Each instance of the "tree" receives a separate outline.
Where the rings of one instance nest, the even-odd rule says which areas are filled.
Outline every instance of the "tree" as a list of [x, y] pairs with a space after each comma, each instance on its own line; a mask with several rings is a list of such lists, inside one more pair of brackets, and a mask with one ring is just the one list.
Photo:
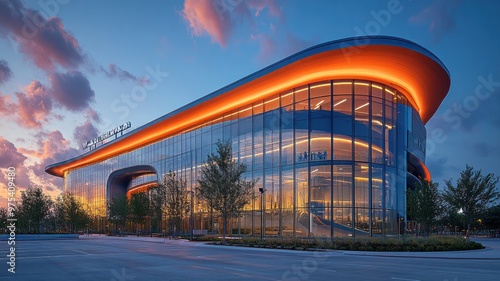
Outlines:
[[188, 193], [185, 180], [179, 179], [174, 172], [169, 172], [163, 179], [162, 185], [164, 186], [166, 194], [165, 209], [167, 216], [168, 220], [169, 230], [172, 234], [176, 231], [181, 229], [182, 223], [182, 219], [186, 214], [188, 210]]
[[166, 185], [164, 184], [166, 179], [164, 177], [162, 184], [155, 186], [151, 187], [149, 191], [150, 193], [150, 209], [152, 221], [156, 221], [157, 223], [158, 231], [160, 231], [161, 223], [162, 221], [166, 203]]
[[18, 212], [23, 220], [28, 222], [28, 227], [31, 231], [31, 227], [32, 225], [35, 232], [41, 232], [42, 228], [42, 222], [45, 217], [49, 215], [51, 207], [53, 203], [49, 195], [44, 194], [42, 189], [38, 187], [34, 187], [30, 186], [27, 190], [21, 192], [21, 204]]
[[144, 192], [140, 192], [138, 193], [132, 194], [129, 204], [130, 206], [130, 215], [132, 219], [136, 224], [136, 235], [138, 235], [139, 228], [139, 224], [144, 222], [145, 218], [149, 215], [149, 205], [150, 207], [149, 199], [146, 193]]
[[442, 200], [438, 188], [438, 184], [432, 181], [422, 180], [420, 184], [417, 183], [413, 188], [408, 188], [407, 193], [407, 213], [409, 218], [418, 222], [423, 226], [423, 230], [426, 234], [430, 233], [431, 227], [435, 225], [437, 218], [441, 213], [442, 205]]
[[201, 168], [201, 177], [198, 181], [197, 196], [206, 201], [208, 206], [221, 214], [223, 222], [223, 243], [225, 243], [225, 238], [227, 225], [232, 215], [241, 211], [244, 206], [250, 202], [256, 180], [246, 181], [242, 176], [247, 170], [246, 165], [238, 162], [232, 158], [232, 147], [229, 141], [223, 143], [219, 140], [216, 145], [217, 154], [212, 153], [208, 155], [208, 159]]
[[0, 233], [3, 233], [6, 228], [6, 227], [8, 216], [7, 208], [3, 207], [0, 207]]
[[86, 212], [82, 202], [79, 201], [73, 193], [64, 193], [57, 197], [54, 206], [53, 215], [56, 221], [56, 225], [59, 225], [61, 229], [65, 231], [69, 231], [74, 233], [83, 228], [90, 223], [90, 215]]
[[130, 212], [129, 205], [129, 201], [126, 195], [122, 194], [114, 197], [107, 203], [108, 219], [110, 221], [116, 225], [120, 225], [122, 230], [124, 230], [127, 219]]
[[478, 215], [491, 205], [496, 200], [500, 198], [500, 194], [496, 188], [499, 178], [490, 173], [483, 177], [481, 170], [475, 171], [472, 166], [466, 165], [466, 169], [460, 173], [460, 177], [457, 181], [455, 187], [450, 180], [445, 180], [446, 186], [443, 195], [443, 199], [452, 207], [463, 212], [467, 228], [466, 238], [469, 239], [470, 223], [476, 219]]
[[495, 229], [500, 229], [500, 204], [496, 205], [487, 209], [483, 219], [482, 222], [485, 227], [492, 230]]

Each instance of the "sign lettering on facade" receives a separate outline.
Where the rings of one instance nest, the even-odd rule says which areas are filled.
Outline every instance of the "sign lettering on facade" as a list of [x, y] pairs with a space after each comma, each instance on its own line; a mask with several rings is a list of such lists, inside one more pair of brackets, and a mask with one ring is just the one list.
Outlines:
[[92, 140], [90, 140], [84, 143], [83, 148], [83, 149], [90, 148], [98, 143], [102, 142], [106, 139], [112, 136], [116, 136], [118, 133], [122, 133], [125, 130], [130, 128], [131, 126], [131, 122], [129, 121], [115, 128], [108, 131], [103, 134]]

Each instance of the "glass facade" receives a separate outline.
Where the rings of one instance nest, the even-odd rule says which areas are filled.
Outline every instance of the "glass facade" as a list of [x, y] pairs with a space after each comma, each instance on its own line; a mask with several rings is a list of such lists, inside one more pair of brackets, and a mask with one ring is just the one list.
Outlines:
[[[105, 207], [110, 184], [120, 185], [123, 192], [156, 180], [171, 171], [185, 179], [189, 189], [194, 189], [203, 163], [209, 153], [214, 152], [217, 140], [229, 140], [232, 144], [234, 158], [248, 166], [246, 179], [258, 179], [253, 199], [239, 216], [234, 218], [229, 228], [233, 234], [259, 234], [264, 229], [265, 235], [280, 236], [312, 236], [333, 237], [375, 235], [398, 235], [404, 232], [403, 223], [406, 217], [405, 195], [407, 174], [407, 154], [409, 150], [423, 161], [425, 156], [425, 128], [418, 114], [403, 94], [391, 87], [370, 81], [348, 80], [335, 80], [302, 85], [219, 116], [208, 122], [157, 142], [97, 163], [66, 171], [64, 175], [65, 190], [73, 192], [83, 200], [94, 216], [105, 216]], [[195, 229], [212, 231], [218, 224], [208, 219], [209, 213], [201, 202], [195, 201]], [[111, 183], [110, 175], [114, 172], [136, 166], [151, 166], [152, 170], [134, 174], [127, 179]], [[264, 194], [259, 194], [259, 188], [265, 188]]]

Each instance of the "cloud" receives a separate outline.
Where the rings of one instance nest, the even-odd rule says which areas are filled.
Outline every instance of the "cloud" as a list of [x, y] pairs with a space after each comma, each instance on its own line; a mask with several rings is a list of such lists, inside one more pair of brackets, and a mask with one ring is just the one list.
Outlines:
[[218, 0], [213, 1], [197, 0], [186, 0], [184, 3], [184, 8], [182, 12], [182, 16], [188, 23], [193, 35], [200, 36], [207, 34], [212, 38], [212, 41], [216, 42], [222, 46], [226, 46], [232, 31], [236, 26], [240, 25], [245, 21], [249, 22], [251, 26], [256, 27], [255, 18], [261, 16], [263, 10], [268, 8], [272, 17], [280, 17], [280, 10], [277, 6], [276, 1], [270, 0], [251, 0], [247, 1], [239, 0], [234, 1]]
[[[82, 66], [92, 68], [89, 58], [81, 48], [77, 39], [69, 32], [65, 28], [61, 19], [57, 17], [51, 17], [47, 19], [39, 12], [26, 7], [18, 0], [0, 1], [0, 34], [1, 34], [17, 44], [18, 49], [39, 68], [49, 73], [54, 73], [60, 67], [69, 70], [77, 70]], [[143, 77], [138, 77], [118, 67], [114, 64], [110, 64], [107, 69], [101, 66], [96, 67], [102, 69], [106, 76], [112, 78], [117, 78], [121, 80], [131, 80], [137, 83], [142, 84], [148, 83], [147, 79]], [[0, 83], [2, 83], [2, 72], [0, 63]]]
[[0, 137], [0, 164], [1, 162], [3, 166], [2, 168], [12, 167], [16, 168], [24, 165], [24, 161], [28, 158], [27, 157], [17, 151], [17, 149], [14, 144], [2, 137]]
[[32, 81], [30, 84], [23, 88], [21, 92], [16, 92], [15, 95], [18, 101], [13, 101], [7, 96], [0, 95], [0, 115], [10, 118], [16, 121], [18, 125], [27, 128], [40, 128], [43, 124], [48, 122], [51, 116], [51, 111], [53, 107], [53, 99], [48, 93], [45, 87], [38, 81]]
[[96, 138], [98, 136], [99, 132], [98, 130], [91, 121], [87, 120], [84, 124], [79, 126], [75, 127], [73, 135], [74, 139], [78, 142], [80, 148], [86, 141]]
[[134, 75], [127, 71], [122, 69], [115, 64], [109, 64], [107, 69], [103, 67], [101, 67], [101, 71], [109, 78], [117, 78], [121, 81], [124, 81], [129, 80], [136, 83], [140, 85], [144, 85], [149, 83], [149, 80], [145, 77], [139, 77]]
[[50, 175], [45, 172], [45, 167], [52, 164], [72, 158], [78, 155], [79, 151], [70, 146], [70, 141], [64, 138], [61, 132], [57, 130], [50, 132], [40, 132], [34, 135], [36, 141], [34, 149], [30, 149], [20, 148], [19, 151], [25, 155], [37, 159], [36, 163], [28, 167], [36, 179], [38, 185], [43, 186], [45, 190], [50, 187], [55, 188], [60, 192], [62, 189], [62, 179]]
[[15, 145], [6, 139], [0, 136], [0, 162], [2, 165], [1, 169], [2, 175], [2, 179], [1, 183], [3, 184], [8, 182], [6, 169], [12, 166], [15, 170], [15, 177], [14, 182], [16, 185], [16, 187], [23, 188], [27, 188], [30, 183], [30, 179], [28, 170], [25, 166], [25, 161], [27, 158], [22, 152], [17, 149]]
[[8, 65], [7, 61], [0, 59], [0, 84], [2, 84], [8, 81], [12, 76], [12, 72]]
[[414, 15], [409, 18], [409, 23], [417, 25], [427, 25], [428, 29], [431, 34], [434, 41], [437, 42], [447, 33], [454, 28], [456, 24], [455, 17], [457, 11], [462, 2], [457, 0], [434, 0], [431, 4], [423, 9], [418, 13]]
[[101, 118], [100, 114], [93, 109], [92, 108], [88, 108], [85, 114], [86, 119], [92, 121], [96, 123], [100, 123], [102, 122], [102, 118]]
[[71, 71], [67, 73], [53, 73], [49, 78], [51, 82], [54, 99], [61, 105], [67, 109], [75, 112], [84, 110], [90, 107], [90, 103], [94, 101], [95, 93], [91, 88], [90, 84], [86, 77], [80, 71]]
[[18, 124], [28, 128], [40, 128], [42, 124], [47, 122], [53, 106], [52, 98], [48, 95], [47, 91], [41, 83], [37, 81], [33, 81], [24, 89], [24, 93], [16, 93], [16, 95], [18, 102], [16, 107], [11, 107], [16, 109]]
[[75, 37], [67, 31], [66, 31], [62, 22], [58, 17], [53, 17], [46, 19], [37, 11], [27, 8], [18, 0], [11, 1], [0, 1], [0, 29], [18, 44], [18, 49], [34, 62], [37, 67], [46, 71], [52, 72], [59, 66], [69, 69], [76, 69], [85, 62], [85, 57]]

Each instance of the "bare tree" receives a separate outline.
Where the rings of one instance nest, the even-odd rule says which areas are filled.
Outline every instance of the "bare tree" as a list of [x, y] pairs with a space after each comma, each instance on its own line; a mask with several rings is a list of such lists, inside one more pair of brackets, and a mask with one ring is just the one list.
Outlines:
[[223, 243], [225, 243], [225, 237], [227, 230], [227, 226], [231, 216], [240, 212], [246, 204], [250, 202], [256, 180], [246, 181], [242, 176], [247, 170], [246, 165], [238, 162], [232, 158], [232, 148], [230, 142], [222, 142], [218, 140], [216, 154], [211, 153], [201, 169], [201, 177], [198, 181], [197, 196], [206, 202], [210, 208], [218, 212], [222, 216], [223, 224]]
[[457, 181], [455, 187], [450, 180], [445, 180], [446, 187], [443, 194], [443, 198], [451, 207], [461, 211], [464, 214], [467, 227], [466, 237], [469, 239], [470, 223], [482, 212], [500, 197], [500, 194], [496, 188], [499, 178], [490, 173], [483, 177], [481, 170], [475, 171], [472, 166], [466, 165], [466, 169], [460, 173], [460, 177]]

